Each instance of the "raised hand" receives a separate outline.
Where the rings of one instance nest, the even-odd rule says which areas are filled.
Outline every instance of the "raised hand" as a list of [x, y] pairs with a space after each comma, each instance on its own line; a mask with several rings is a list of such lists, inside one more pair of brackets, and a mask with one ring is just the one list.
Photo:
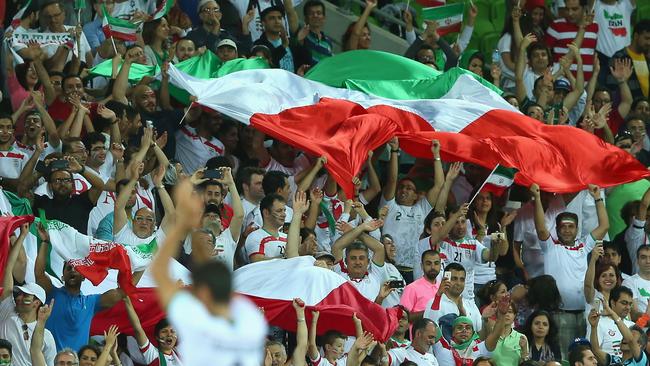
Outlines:
[[310, 31], [310, 28], [308, 24], [306, 24], [298, 31], [297, 36], [297, 40], [300, 42], [304, 41], [304, 40], [308, 35]]
[[398, 150], [399, 148], [399, 141], [397, 137], [393, 137], [388, 143], [392, 151], [393, 150]]
[[600, 189], [597, 185], [591, 184], [589, 184], [588, 187], [590, 195], [595, 199], [600, 199], [601, 197], [601, 193]]
[[153, 173], [152, 180], [155, 186], [159, 187], [163, 185], [163, 181], [166, 171], [166, 167], [162, 165], [158, 165], [154, 171]]
[[184, 226], [188, 229], [195, 228], [200, 226], [204, 208], [204, 204], [202, 198], [194, 192], [193, 186], [188, 180], [177, 183], [174, 194], [176, 205], [176, 210], [177, 224], [180, 224]]
[[431, 150], [434, 157], [439, 157], [441, 145], [439, 140], [432, 140], [431, 146]]
[[611, 74], [619, 83], [626, 82], [631, 76], [633, 72], [632, 64], [631, 59], [627, 58], [623, 59], [618, 58], [614, 60], [614, 65], [610, 67]]
[[533, 33], [530, 33], [525, 36], [524, 37], [521, 42], [521, 47], [523, 47], [525, 49], [531, 44], [534, 42], [537, 42], [538, 39], [537, 38]]
[[460, 173], [461, 169], [463, 165], [461, 162], [456, 162], [452, 163], [447, 173], [446, 178], [446, 179], [450, 181], [454, 181], [458, 176]]
[[309, 208], [310, 203], [307, 199], [307, 194], [303, 191], [297, 191], [294, 197], [293, 202], [293, 207], [294, 215], [302, 216]]
[[532, 183], [529, 189], [535, 198], [539, 198], [541, 194], [540, 186], [535, 183]]
[[47, 321], [51, 314], [54, 304], [55, 299], [52, 299], [49, 305], [47, 304], [42, 305], [38, 310], [37, 317], [37, 321], [43, 322], [44, 323]]
[[375, 230], [378, 229], [383, 226], [384, 222], [381, 220], [376, 219], [374, 220], [370, 220], [365, 222], [361, 225], [366, 232], [370, 232]]

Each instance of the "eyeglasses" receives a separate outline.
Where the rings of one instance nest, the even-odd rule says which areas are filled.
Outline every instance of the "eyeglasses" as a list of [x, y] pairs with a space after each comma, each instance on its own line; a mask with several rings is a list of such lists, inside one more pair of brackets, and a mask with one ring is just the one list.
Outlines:
[[218, 8], [204, 8], [206, 9], [202, 9], [202, 12], [209, 14], [212, 13], [218, 14], [216, 13], [221, 13], [221, 10]]
[[153, 223], [154, 222], [154, 218], [152, 217], [139, 216], [135, 216], [134, 219], [134, 221], [138, 221], [140, 222], [144, 221], [149, 223]]
[[74, 180], [71, 178], [57, 178], [52, 180], [52, 183], [63, 184], [71, 183]]
[[25, 324], [23, 324], [22, 327], [23, 333], [23, 337], [24, 341], [28, 341], [29, 339], [28, 326]]

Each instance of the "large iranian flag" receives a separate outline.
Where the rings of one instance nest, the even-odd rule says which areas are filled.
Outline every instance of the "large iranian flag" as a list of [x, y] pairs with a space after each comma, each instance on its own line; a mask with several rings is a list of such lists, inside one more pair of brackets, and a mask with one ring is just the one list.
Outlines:
[[543, 190], [560, 193], [580, 191], [591, 184], [607, 187], [640, 179], [650, 174], [636, 159], [626, 152], [581, 129], [569, 126], [548, 126], [522, 114], [511, 106], [493, 90], [484, 86], [471, 75], [461, 74], [449, 81], [448, 91], [437, 100], [395, 100], [357, 91], [327, 86], [279, 69], [241, 71], [217, 79], [201, 80], [183, 73], [171, 65], [169, 71], [172, 83], [198, 98], [197, 103], [225, 114], [243, 123], [251, 125], [265, 133], [299, 148], [313, 156], [327, 156], [326, 168], [337, 182], [349, 195], [353, 194], [352, 178], [359, 172], [367, 157], [367, 152], [380, 146], [394, 136], [400, 137], [400, 147], [415, 157], [431, 158], [431, 139], [440, 139], [444, 160], [471, 162], [491, 169], [498, 164], [518, 169], [516, 181], [523, 185], [538, 183]]
[[[441, 37], [449, 33], [455, 33], [461, 31], [464, 9], [464, 5], [463, 1], [458, 3], [435, 7], [424, 8], [422, 11], [422, 15], [423, 19], [436, 21], [438, 24], [437, 32]], [[426, 28], [426, 24], [423, 24], [423, 28]]]

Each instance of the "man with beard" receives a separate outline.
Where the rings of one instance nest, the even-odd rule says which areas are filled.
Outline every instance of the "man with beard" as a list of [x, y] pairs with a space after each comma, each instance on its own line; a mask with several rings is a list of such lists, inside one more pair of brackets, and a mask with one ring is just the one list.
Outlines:
[[469, 317], [476, 326], [476, 331], [480, 333], [482, 325], [481, 313], [474, 301], [468, 300], [462, 296], [465, 287], [466, 271], [459, 263], [452, 262], [445, 267], [445, 273], [449, 273], [449, 278], [443, 277], [437, 294], [427, 304], [424, 311], [424, 317], [431, 319], [437, 323], [442, 316], [450, 313]]
[[[62, 78], [61, 85], [61, 92], [48, 107], [48, 111], [53, 119], [63, 121], [67, 120], [70, 115], [75, 112], [75, 108], [79, 106], [74, 104], [81, 103], [80, 105], [87, 109], [85, 112], [94, 114], [95, 108], [91, 105], [84, 105], [88, 99], [88, 97], [85, 91], [83, 82], [80, 76], [76, 75], [67, 75]], [[81, 114], [82, 111], [76, 112]]]
[[224, 186], [217, 180], [209, 180], [199, 186], [198, 190], [203, 192], [204, 201], [206, 205], [213, 205], [218, 207], [221, 224], [223, 228], [227, 228], [230, 226], [230, 222], [233, 216], [233, 208], [229, 205], [225, 204], [223, 201], [228, 192], [225, 192]]
[[[380, 220], [374, 220], [365, 222], [341, 236], [332, 246], [332, 253], [338, 262], [332, 270], [352, 283], [362, 295], [371, 301], [379, 303], [384, 299], [391, 290], [386, 286], [390, 276], [385, 265], [385, 250], [382, 243], [368, 234], [368, 233], [377, 229], [384, 223]], [[374, 253], [370, 261], [369, 249]]]
[[[135, 355], [135, 358], [138, 362], [148, 366], [158, 366], [162, 365], [173, 366], [181, 366], [182, 363], [176, 349], [177, 337], [175, 329], [169, 323], [166, 318], [161, 319], [155, 326], [154, 330], [154, 334], [159, 347], [155, 347], [149, 340], [142, 326], [138, 316], [128, 296], [123, 299], [124, 301], [128, 317], [133, 329], [134, 335], [142, 356]], [[164, 356], [164, 360], [160, 359]]]
[[[18, 366], [31, 366], [30, 343], [36, 326], [38, 309], [45, 303], [46, 297], [45, 291], [38, 284], [28, 282], [21, 286], [14, 286], [14, 278], [13, 273], [25, 239], [29, 232], [29, 226], [24, 224], [17, 239], [11, 239], [11, 248], [8, 254], [2, 285], [4, 290], [0, 296], [0, 338], [8, 340], [13, 345], [12, 352], [12, 364]], [[56, 352], [56, 346], [51, 332], [45, 329], [44, 338], [44, 344], [42, 350], [48, 365], [53, 365]]]
[[242, 21], [242, 35], [239, 39], [225, 29], [221, 29], [221, 22], [222, 14], [220, 5], [214, 0], [202, 0], [198, 2], [197, 11], [198, 11], [201, 25], [189, 32], [186, 38], [191, 39], [194, 43], [196, 47], [205, 47], [216, 54], [218, 43], [225, 39], [236, 40], [239, 48], [242, 53], [246, 53], [250, 50], [252, 42], [249, 27], [255, 13], [251, 11], [244, 15]]
[[48, 302], [54, 301], [55, 305], [52, 310], [52, 315], [48, 320], [45, 327], [52, 332], [56, 343], [57, 349], [70, 348], [77, 351], [88, 342], [90, 327], [93, 316], [100, 311], [112, 307], [124, 297], [124, 293], [120, 288], [107, 291], [103, 294], [85, 295], [81, 292], [81, 285], [85, 279], [69, 261], [64, 264], [62, 277], [63, 287], [55, 287], [46, 271], [47, 264], [51, 246], [57, 243], [51, 243], [48, 232], [43, 226], [39, 225], [38, 234], [42, 244], [39, 249], [34, 268], [36, 283], [44, 289], [47, 294]]
[[[200, 257], [209, 257], [223, 262], [231, 271], [234, 270], [234, 257], [242, 226], [243, 218], [243, 209], [241, 201], [234, 182], [230, 168], [222, 168], [223, 174], [223, 178], [216, 181], [220, 187], [227, 187], [229, 193], [232, 201], [232, 214], [228, 227], [224, 228], [221, 210], [218, 205], [210, 202], [206, 206], [201, 223], [203, 229], [192, 233], [190, 240], [186, 240], [186, 251], [192, 252], [198, 249]], [[201, 255], [201, 251], [203, 253], [208, 255]]]
[[[99, 196], [105, 187], [100, 177], [87, 170], [73, 156], [69, 156], [65, 159], [68, 161], [68, 166], [60, 169], [51, 171], [47, 177], [48, 187], [52, 192], [51, 198], [46, 195], [37, 195], [32, 206], [34, 212], [38, 212], [38, 209], [43, 209], [47, 218], [59, 220], [68, 224], [83, 233], [87, 232], [88, 216], [90, 212], [96, 204]], [[74, 194], [74, 180], [73, 173], [80, 174], [92, 185], [89, 190]], [[56, 161], [50, 164], [50, 170], [54, 167]]]
[[13, 146], [14, 140], [14, 128], [12, 119], [8, 115], [0, 114], [0, 184], [5, 189], [17, 192], [20, 182], [24, 182], [27, 177], [31, 175], [37, 159], [41, 154], [44, 148], [40, 143], [36, 145], [36, 150], [30, 159], [27, 153], [21, 151]]
[[[180, 127], [179, 123], [185, 115], [185, 111], [180, 109], [175, 109], [170, 105], [169, 84], [169, 74], [167, 73], [166, 66], [163, 66], [161, 73], [162, 79], [160, 86], [160, 101], [151, 86], [140, 84], [130, 89], [131, 98], [130, 103], [126, 96], [129, 89], [129, 81], [128, 77], [130, 70], [132, 64], [137, 62], [136, 55], [128, 52], [114, 82], [112, 92], [112, 99], [119, 102], [132, 105], [140, 115], [142, 121], [151, 122], [156, 130], [159, 136], [166, 132], [169, 137], [167, 142], [163, 149], [166, 156], [171, 157], [176, 156], [176, 138], [172, 138]], [[190, 106], [184, 119], [186, 123], [191, 125], [200, 115], [201, 109]]]
[[[439, 289], [440, 283], [436, 281], [441, 269], [441, 262], [440, 253], [433, 250], [426, 250], [421, 257], [421, 265], [424, 276], [416, 280], [407, 286], [405, 288], [399, 303], [403, 306], [411, 313], [424, 311], [426, 303], [435, 296]], [[430, 319], [437, 320], [432, 318]]]
[[47, 141], [45, 144], [45, 149], [38, 158], [42, 160], [49, 154], [55, 152], [61, 152], [61, 140], [53, 120], [45, 108], [42, 98], [39, 93], [32, 93], [31, 97], [33, 101], [35, 108], [27, 112], [24, 119], [25, 129], [21, 142], [16, 141], [16, 146], [30, 155], [35, 151], [35, 147], [42, 136], [47, 136]]
[[242, 203], [244, 211], [244, 218], [257, 207], [258, 207], [261, 200], [264, 196], [263, 181], [266, 172], [264, 169], [255, 167], [245, 167], [239, 171], [238, 178], [238, 190], [242, 191]]
[[185, 170], [190, 173], [194, 172], [206, 164], [210, 158], [218, 156], [223, 156], [225, 148], [222, 142], [215, 137], [218, 131], [222, 121], [220, 114], [215, 111], [202, 111], [198, 123], [195, 127], [185, 125], [175, 133], [176, 145], [176, 160], [181, 163]]

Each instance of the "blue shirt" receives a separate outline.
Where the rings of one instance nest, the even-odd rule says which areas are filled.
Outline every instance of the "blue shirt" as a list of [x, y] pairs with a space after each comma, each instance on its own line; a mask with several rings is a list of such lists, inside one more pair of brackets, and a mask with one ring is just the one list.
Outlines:
[[83, 28], [83, 32], [85, 36], [92, 51], [95, 52], [96, 48], [100, 46], [102, 42], [106, 39], [103, 31], [102, 24], [102, 18], [98, 16], [95, 20], [84, 25]]
[[607, 354], [606, 361], [606, 365], [614, 365], [619, 366], [617, 365], [630, 366], [647, 366], [648, 362], [647, 356], [643, 350], [641, 352], [641, 356], [639, 360], [637, 360], [633, 357], [623, 362], [620, 357]]
[[[114, 240], [113, 228], [114, 222], [114, 214], [115, 213], [111, 212], [104, 217], [99, 223], [94, 237], [101, 240], [110, 241]], [[127, 222], [128, 227], [132, 228], [132, 221], [129, 219]]]
[[59, 288], [53, 287], [47, 299], [48, 304], [53, 298], [55, 302], [51, 315], [46, 324], [46, 328], [51, 331], [56, 344], [57, 352], [66, 347], [72, 348], [76, 353], [82, 346], [88, 344], [90, 327], [93, 316], [101, 310], [100, 305], [100, 294], [90, 295], [72, 295], [63, 287]]

